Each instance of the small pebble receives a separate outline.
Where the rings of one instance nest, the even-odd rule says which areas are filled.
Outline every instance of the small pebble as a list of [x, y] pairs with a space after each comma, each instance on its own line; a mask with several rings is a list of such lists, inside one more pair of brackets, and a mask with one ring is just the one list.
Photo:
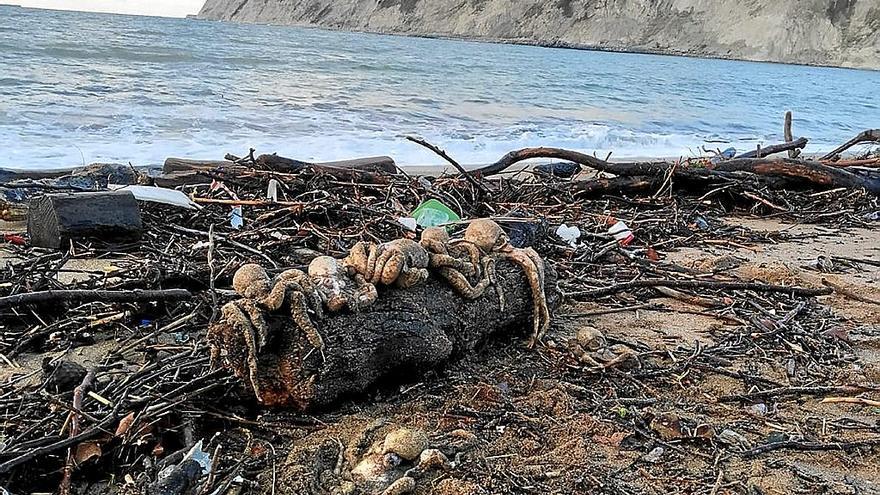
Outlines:
[[665, 452], [664, 448], [658, 446], [653, 449], [647, 454], [643, 457], [643, 461], [651, 463], [656, 463], [660, 461], [662, 457]]
[[748, 408], [748, 410], [752, 415], [762, 416], [766, 415], [768, 410], [767, 405], [762, 403], [758, 403], [753, 405]]

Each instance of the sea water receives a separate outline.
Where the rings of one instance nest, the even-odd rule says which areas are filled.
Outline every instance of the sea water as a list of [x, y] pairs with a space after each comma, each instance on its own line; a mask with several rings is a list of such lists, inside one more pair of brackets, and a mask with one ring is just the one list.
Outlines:
[[407, 135], [419, 135], [443, 148], [462, 163], [491, 163], [510, 150], [531, 146], [557, 146], [619, 158], [695, 156], [702, 148], [747, 150], [782, 140], [783, 112], [793, 110], [795, 136], [810, 137], [809, 151], [829, 150], [865, 128], [880, 127], [880, 72], [648, 55], [599, 52], [202, 21], [38, 10], [0, 6], [0, 168], [64, 168], [97, 161], [156, 165], [169, 156], [219, 160], [227, 153], [245, 155], [249, 148], [304, 160], [325, 161], [372, 155], [389, 155], [402, 165], [444, 163], [431, 152], [403, 139]]

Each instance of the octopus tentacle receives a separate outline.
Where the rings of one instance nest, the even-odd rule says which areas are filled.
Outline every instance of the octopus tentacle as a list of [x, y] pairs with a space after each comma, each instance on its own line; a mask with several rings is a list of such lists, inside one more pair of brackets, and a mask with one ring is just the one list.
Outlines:
[[292, 291], [290, 294], [290, 304], [291, 316], [298, 327], [305, 335], [310, 344], [315, 348], [319, 349], [323, 349], [324, 343], [322, 338], [312, 323], [308, 316], [307, 311], [306, 297], [302, 292]]
[[256, 340], [254, 334], [254, 328], [247, 316], [234, 301], [223, 306], [222, 311], [225, 319], [242, 332], [246, 348], [246, 361], [248, 369], [248, 379], [255, 394], [258, 400], [262, 400], [260, 388], [257, 377], [258, 371]]
[[432, 268], [452, 268], [459, 272], [469, 275], [473, 275], [475, 271], [474, 266], [460, 259], [448, 254], [431, 253], [429, 256], [429, 266]]
[[542, 335], [545, 327], [544, 320], [546, 301], [540, 274], [539, 269], [532, 258], [520, 251], [512, 249], [502, 253], [503, 256], [519, 265], [525, 272], [532, 294], [534, 307], [533, 314], [533, 334], [529, 341], [528, 347], [533, 347]]
[[474, 268], [474, 276], [478, 277], [478, 278], [482, 276], [480, 270], [480, 262], [484, 256], [483, 253], [478, 246], [471, 242], [463, 239], [455, 240], [450, 243], [451, 250], [466, 254], [470, 259], [471, 264]]
[[478, 282], [474, 287], [461, 272], [451, 267], [439, 267], [438, 272], [453, 288], [459, 295], [467, 299], [477, 299], [482, 295], [491, 283], [489, 277], [485, 277]]
[[428, 279], [429, 274], [426, 268], [405, 268], [396, 279], [396, 286], [403, 288], [408, 288], [421, 283]]

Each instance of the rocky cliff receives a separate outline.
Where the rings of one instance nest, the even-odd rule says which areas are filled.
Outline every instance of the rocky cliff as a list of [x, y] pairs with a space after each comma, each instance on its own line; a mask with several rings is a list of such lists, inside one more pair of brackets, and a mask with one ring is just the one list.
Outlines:
[[625, 51], [636, 51], [768, 61], [880, 69], [880, 0], [424, 0], [208, 0], [200, 14], [201, 18], [233, 21], [317, 26], [338, 29], [427, 36], [443, 36]]

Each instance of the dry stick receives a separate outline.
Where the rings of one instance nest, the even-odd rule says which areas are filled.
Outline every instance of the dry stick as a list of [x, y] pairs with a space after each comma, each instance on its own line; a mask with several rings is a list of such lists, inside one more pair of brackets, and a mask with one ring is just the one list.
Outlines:
[[656, 291], [666, 296], [689, 304], [707, 308], [715, 308], [728, 306], [734, 302], [728, 298], [718, 298], [718, 299], [688, 294], [666, 287], [660, 286], [655, 288]]
[[880, 438], [869, 439], [850, 442], [821, 443], [815, 442], [786, 441], [764, 444], [741, 453], [739, 455], [747, 458], [773, 451], [785, 449], [804, 451], [821, 451], [840, 450], [845, 451], [860, 448], [873, 447], [880, 446]]
[[764, 147], [738, 155], [734, 158], [763, 158], [770, 155], [786, 151], [790, 153], [794, 150], [804, 148], [808, 142], [808, 138], [802, 137], [796, 140], [780, 144], [772, 145]]
[[128, 290], [93, 290], [83, 289], [81, 290], [52, 290], [32, 292], [0, 297], [0, 308], [4, 308], [24, 304], [43, 303], [61, 301], [92, 302], [96, 301], [109, 302], [132, 302], [166, 300], [177, 300], [188, 299], [192, 297], [192, 293], [184, 289], [144, 290], [140, 289]]
[[877, 391], [880, 387], [874, 386], [865, 386], [852, 385], [848, 386], [825, 386], [803, 387], [781, 387], [752, 393], [728, 395], [720, 397], [717, 400], [724, 403], [733, 402], [748, 402], [761, 399], [784, 396], [821, 395], [834, 394], [850, 394], [868, 391]]
[[607, 287], [565, 294], [570, 297], [600, 297], [635, 288], [654, 287], [699, 288], [735, 290], [750, 290], [762, 292], [776, 292], [808, 297], [832, 294], [832, 289], [816, 289], [793, 286], [774, 285], [755, 282], [736, 282], [705, 280], [679, 280], [657, 279], [644, 279], [615, 284]]
[[862, 302], [871, 304], [880, 305], [880, 300], [875, 299], [858, 294], [851, 290], [838, 284], [832, 282], [822, 277], [821, 281], [824, 286], [831, 288], [835, 292], [848, 298]]
[[[78, 412], [82, 409], [83, 398], [87, 391], [92, 387], [97, 369], [93, 368], [89, 370], [79, 386], [74, 390], [72, 409], [70, 413], [70, 433], [69, 437], [76, 437], [80, 432], [80, 421]], [[76, 446], [72, 445], [68, 448], [67, 459], [63, 471], [63, 477], [60, 484], [59, 491], [60, 495], [69, 495], [71, 478], [75, 462], [75, 454]]]
[[420, 138], [412, 136], [406, 136], [406, 139], [422, 146], [432, 151], [444, 159], [452, 165], [475, 187], [483, 193], [488, 195], [489, 191], [471, 175], [467, 173], [466, 169], [456, 161], [449, 156], [445, 151], [430, 143]]
[[829, 397], [821, 400], [820, 403], [846, 403], [863, 405], [875, 407], [880, 407], [880, 401], [866, 398], [858, 397]]
[[[229, 244], [257, 255], [268, 261], [274, 268], [278, 268], [277, 263], [264, 253], [252, 247], [230, 239], [220, 234], [214, 234], [215, 239]], [[173, 230], [184, 233], [200, 235], [207, 237], [209, 237], [209, 233], [176, 225], [170, 225], [169, 227]]]
[[880, 142], [880, 129], [870, 129], [861, 132], [853, 138], [834, 150], [819, 158], [819, 160], [829, 160], [846, 150], [858, 144], [866, 142]]
[[210, 198], [192, 197], [193, 202], [203, 204], [239, 205], [248, 206], [286, 206], [303, 208], [309, 203], [301, 202], [277, 201], [265, 200], [245, 200], [223, 199]]

